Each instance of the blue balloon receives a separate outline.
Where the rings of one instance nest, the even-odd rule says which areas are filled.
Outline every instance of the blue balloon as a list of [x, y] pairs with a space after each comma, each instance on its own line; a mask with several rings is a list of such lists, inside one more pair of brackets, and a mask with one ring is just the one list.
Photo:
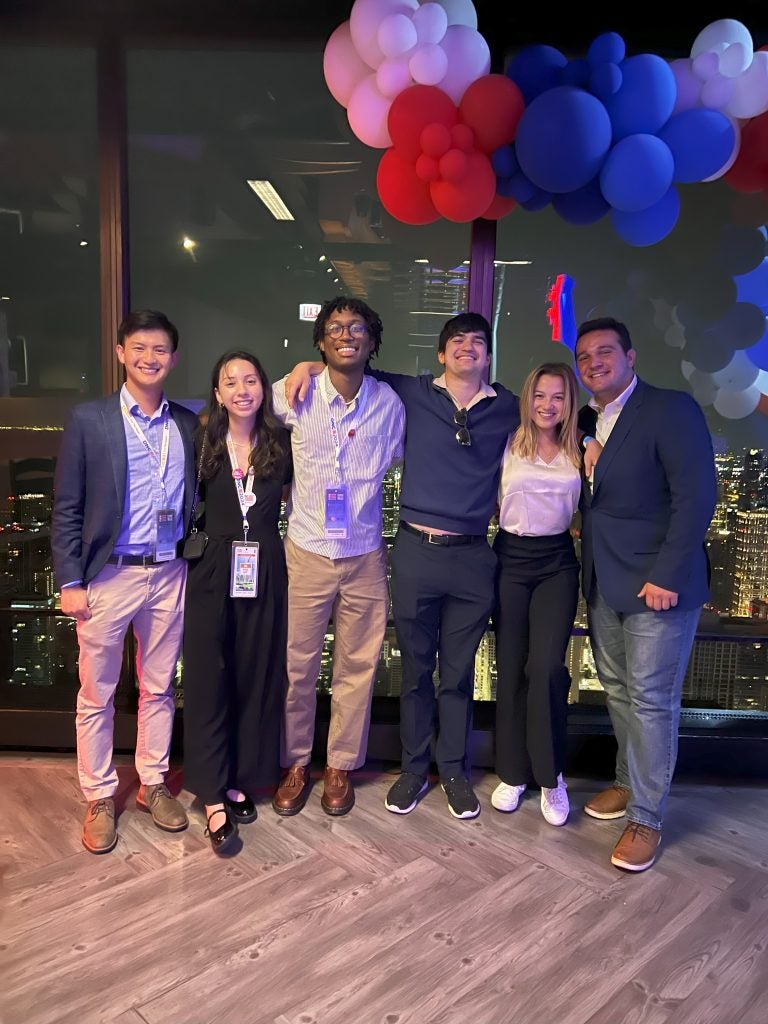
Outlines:
[[712, 373], [722, 369], [730, 362], [733, 356], [733, 349], [713, 328], [702, 332], [694, 337], [687, 340], [682, 352], [683, 359], [692, 363], [700, 370], [707, 373]]
[[[724, 227], [717, 249], [718, 263], [731, 275], [748, 275], [760, 267], [766, 256], [766, 240], [761, 230], [753, 227], [732, 224]], [[768, 292], [764, 291], [762, 298], [768, 301]]]
[[623, 83], [623, 76], [621, 70], [617, 64], [605, 63], [597, 66], [590, 74], [588, 85], [589, 91], [604, 102], [610, 97], [617, 93]]
[[741, 302], [750, 302], [768, 312], [768, 259], [764, 259], [762, 263], [748, 274], [734, 277], [737, 289], [737, 299]]
[[605, 104], [612, 123], [614, 142], [629, 135], [640, 133], [655, 134], [671, 117], [677, 95], [677, 87], [673, 72], [665, 60], [653, 54], [641, 54], [625, 60], [621, 65], [623, 79], [621, 87], [614, 95], [607, 98]]
[[638, 212], [628, 212], [613, 210], [611, 216], [614, 228], [619, 236], [630, 245], [641, 247], [648, 246], [658, 243], [670, 233], [676, 224], [680, 210], [680, 201], [676, 188], [672, 185], [667, 193], [657, 203], [645, 210]]
[[608, 154], [600, 175], [602, 193], [609, 204], [619, 211], [632, 212], [644, 210], [658, 202], [667, 192], [672, 183], [675, 164], [670, 148], [656, 136], [647, 134], [635, 134], [620, 140]]
[[621, 64], [626, 55], [626, 47], [623, 39], [617, 32], [607, 32], [595, 37], [588, 50], [587, 59], [593, 68], [603, 63]]
[[492, 166], [494, 171], [499, 178], [509, 178], [519, 170], [519, 166], [513, 145], [504, 145], [495, 150], [491, 157]]
[[684, 111], [673, 116], [659, 132], [659, 138], [666, 142], [673, 154], [675, 162], [675, 181], [685, 183], [702, 181], [714, 174], [727, 163], [736, 142], [735, 131], [729, 119], [717, 110], [698, 108]]
[[560, 84], [561, 71], [568, 63], [567, 58], [558, 50], [548, 45], [533, 45], [524, 48], [515, 56], [507, 67], [506, 74], [520, 89], [527, 106], [541, 93]]
[[539, 189], [537, 193], [528, 200], [519, 204], [524, 209], [529, 212], [536, 212], [545, 208], [551, 202], [552, 195]]
[[555, 195], [552, 200], [552, 205], [556, 213], [566, 222], [577, 225], [584, 225], [594, 223], [603, 217], [609, 211], [610, 206], [604, 197], [600, 188], [599, 179], [595, 178], [585, 186], [572, 192]]
[[515, 198], [515, 192], [516, 186], [513, 177], [509, 177], [507, 178], [497, 178], [496, 190], [498, 194], [510, 198]]
[[738, 302], [714, 326], [720, 335], [735, 349], [744, 349], [756, 344], [763, 336], [766, 330], [766, 313], [752, 303]]
[[756, 344], [745, 350], [745, 354], [758, 368], [768, 371], [768, 329], [761, 339]]
[[535, 99], [523, 112], [516, 132], [516, 153], [520, 166], [527, 177], [543, 190], [555, 193], [565, 193], [585, 186], [599, 171], [611, 144], [611, 124], [604, 105], [589, 93], [572, 87], [562, 86], [547, 91]]
[[567, 66], [563, 71], [561, 77], [561, 84], [581, 88], [585, 88], [590, 79], [591, 69], [585, 58], [577, 58], [570, 61]]

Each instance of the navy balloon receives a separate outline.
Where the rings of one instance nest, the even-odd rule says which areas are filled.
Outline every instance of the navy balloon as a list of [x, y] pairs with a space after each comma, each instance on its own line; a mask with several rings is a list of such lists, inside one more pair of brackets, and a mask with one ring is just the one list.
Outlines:
[[666, 142], [673, 154], [675, 162], [674, 181], [684, 183], [703, 181], [725, 165], [733, 151], [736, 141], [734, 127], [730, 120], [717, 110], [698, 108], [684, 111], [673, 116], [659, 132], [659, 138]]
[[757, 343], [764, 335], [766, 328], [766, 315], [764, 311], [751, 303], [739, 302], [734, 305], [715, 326], [719, 334], [735, 349], [741, 349], [748, 348]]
[[546, 191], [556, 193], [568, 192], [586, 185], [600, 170], [611, 143], [611, 124], [604, 105], [589, 93], [572, 87], [562, 86], [547, 91], [535, 99], [523, 112], [516, 132], [516, 154], [522, 170], [537, 186]]
[[567, 66], [563, 70], [561, 77], [561, 84], [582, 88], [586, 88], [591, 76], [592, 71], [586, 59], [582, 58], [578, 58], [570, 61]]
[[598, 177], [580, 189], [571, 192], [555, 195], [551, 201], [555, 212], [566, 222], [577, 225], [584, 225], [594, 223], [603, 217], [609, 211], [610, 206], [603, 196]]
[[704, 331], [688, 340], [682, 351], [683, 359], [692, 363], [700, 370], [707, 373], [712, 373], [722, 369], [730, 362], [733, 356], [733, 348], [713, 329]]
[[610, 97], [617, 93], [623, 83], [623, 76], [618, 64], [604, 63], [593, 69], [589, 77], [588, 88], [591, 93], [604, 102]]
[[560, 84], [561, 71], [568, 63], [567, 58], [558, 50], [548, 45], [533, 45], [524, 48], [512, 60], [506, 70], [507, 76], [519, 86], [527, 106], [541, 93]]
[[673, 72], [662, 58], [652, 54], [641, 54], [625, 60], [621, 65], [623, 80], [620, 90], [604, 102], [612, 123], [614, 142], [631, 134], [643, 133], [654, 134], [670, 119], [677, 95], [677, 87]]
[[629, 244], [640, 247], [656, 244], [671, 232], [677, 221], [680, 209], [680, 199], [674, 185], [657, 203], [645, 210], [637, 212], [612, 211], [611, 217], [614, 228], [621, 238]]
[[[748, 275], [760, 267], [766, 257], [766, 240], [761, 231], [755, 228], [735, 224], [726, 226], [723, 231], [717, 249], [718, 262], [728, 273], [734, 275]], [[768, 295], [764, 290], [762, 298], [768, 300]]]
[[764, 259], [762, 263], [748, 274], [736, 277], [737, 297], [739, 301], [751, 302], [768, 312], [768, 259]]
[[491, 158], [492, 168], [499, 178], [509, 178], [519, 170], [519, 166], [513, 145], [504, 145], [495, 150]]
[[596, 37], [590, 45], [587, 55], [587, 59], [591, 66], [595, 67], [599, 64], [605, 63], [620, 64], [626, 56], [626, 48], [623, 38], [615, 32], [606, 32]]
[[635, 134], [620, 140], [609, 153], [600, 175], [601, 188], [605, 198], [615, 209], [627, 212], [634, 212], [646, 209], [656, 203], [666, 194], [672, 183], [674, 168], [674, 159], [668, 146], [656, 136], [645, 134]]
[[520, 206], [528, 212], [536, 212], [546, 207], [552, 201], [552, 195], [542, 190], [538, 190], [529, 200], [520, 203]]

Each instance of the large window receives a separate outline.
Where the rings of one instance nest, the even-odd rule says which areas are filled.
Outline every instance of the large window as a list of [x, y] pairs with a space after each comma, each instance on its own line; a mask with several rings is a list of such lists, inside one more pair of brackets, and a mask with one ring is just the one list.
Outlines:
[[53, 473], [64, 417], [74, 403], [101, 393], [99, 338], [99, 212], [98, 205], [95, 53], [91, 50], [2, 47], [0, 59], [0, 371], [0, 703], [9, 706], [69, 707], [76, 680], [76, 645], [73, 621], [56, 616], [50, 542]]

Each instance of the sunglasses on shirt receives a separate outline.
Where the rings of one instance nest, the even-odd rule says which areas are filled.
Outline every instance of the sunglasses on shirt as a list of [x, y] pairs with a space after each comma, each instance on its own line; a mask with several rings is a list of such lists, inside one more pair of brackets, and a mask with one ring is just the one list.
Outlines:
[[463, 447], [468, 447], [472, 444], [470, 432], [467, 426], [468, 412], [466, 408], [455, 409], [453, 421], [455, 425], [459, 428], [456, 432], [455, 436], [459, 445]]

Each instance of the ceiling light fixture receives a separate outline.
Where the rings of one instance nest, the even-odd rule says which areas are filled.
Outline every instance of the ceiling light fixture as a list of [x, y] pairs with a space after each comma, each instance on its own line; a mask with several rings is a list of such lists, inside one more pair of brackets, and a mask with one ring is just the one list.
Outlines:
[[532, 260], [494, 260], [494, 265], [497, 266], [516, 265], [523, 266], [528, 265], [532, 265]]
[[247, 179], [247, 184], [259, 198], [276, 220], [293, 221], [295, 218], [270, 181]]

